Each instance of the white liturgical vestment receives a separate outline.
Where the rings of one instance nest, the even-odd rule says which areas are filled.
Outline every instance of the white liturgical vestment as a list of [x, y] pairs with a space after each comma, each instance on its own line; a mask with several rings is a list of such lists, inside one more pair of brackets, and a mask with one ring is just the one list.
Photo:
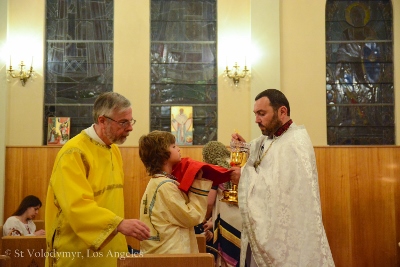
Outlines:
[[[314, 151], [310, 138], [305, 128], [292, 123], [288, 130], [280, 136], [269, 139], [265, 136], [261, 136], [251, 142], [251, 149], [249, 158], [246, 164], [242, 169], [238, 191], [239, 199], [239, 206], [243, 221], [243, 228], [241, 238], [241, 267], [244, 267], [247, 246], [250, 244], [254, 259], [258, 267], [273, 266], [289, 266], [310, 267], [335, 266], [332, 257], [322, 220], [318, 180], [318, 176]], [[258, 167], [254, 168], [254, 162], [261, 158], [263, 153], [266, 153]]]

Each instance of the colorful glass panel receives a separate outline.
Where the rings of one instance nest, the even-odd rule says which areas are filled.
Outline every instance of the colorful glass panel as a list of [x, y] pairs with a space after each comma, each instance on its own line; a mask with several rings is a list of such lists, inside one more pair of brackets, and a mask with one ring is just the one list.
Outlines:
[[150, 88], [150, 130], [158, 130], [171, 131], [171, 106], [193, 106], [192, 118], [193, 124], [193, 145], [202, 145], [211, 140], [217, 140], [217, 66], [216, 53], [217, 41], [216, 11], [217, 5], [216, 0], [212, 1], [192, 0], [173, 1], [163, 0], [151, 0], [151, 32], [150, 77], [151, 81]]
[[394, 113], [393, 57], [393, 36], [392, 9], [390, 0], [368, 1], [334, 1], [328, 0], [326, 6], [326, 94], [328, 141], [328, 145], [374, 145], [395, 144]]

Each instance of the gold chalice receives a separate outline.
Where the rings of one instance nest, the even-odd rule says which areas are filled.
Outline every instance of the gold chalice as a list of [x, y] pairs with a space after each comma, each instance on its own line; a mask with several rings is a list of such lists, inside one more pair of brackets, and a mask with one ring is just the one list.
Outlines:
[[[247, 161], [250, 148], [250, 144], [241, 141], [233, 140], [230, 144], [231, 151], [230, 158], [230, 162], [231, 166], [237, 166], [241, 167], [244, 166]], [[228, 202], [237, 205], [238, 203], [238, 187], [236, 184], [232, 184], [232, 182], [228, 182], [228, 187], [227, 189], [223, 191], [223, 198], [219, 201]]]

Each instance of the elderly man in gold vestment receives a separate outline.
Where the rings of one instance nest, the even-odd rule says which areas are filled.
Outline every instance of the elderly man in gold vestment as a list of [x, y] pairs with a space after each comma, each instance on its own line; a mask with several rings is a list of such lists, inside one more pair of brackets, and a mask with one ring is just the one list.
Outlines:
[[132, 109], [129, 100], [119, 94], [112, 92], [101, 94], [95, 101], [93, 110], [94, 124], [67, 142], [59, 152], [55, 160], [47, 195], [45, 216], [47, 249], [46, 266], [58, 267], [79, 266], [105, 266], [109, 267], [116, 266], [118, 257], [125, 257], [128, 251], [125, 235], [141, 240], [149, 238], [149, 228], [139, 220], [133, 219], [124, 219], [124, 197], [123, 192], [124, 176], [121, 155], [117, 144], [121, 144], [125, 141], [135, 122], [132, 116]]

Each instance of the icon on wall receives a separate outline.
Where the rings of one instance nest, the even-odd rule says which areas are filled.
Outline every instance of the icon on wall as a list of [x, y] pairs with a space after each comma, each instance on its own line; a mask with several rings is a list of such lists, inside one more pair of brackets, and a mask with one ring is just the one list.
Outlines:
[[175, 135], [177, 145], [193, 145], [193, 116], [192, 118], [193, 110], [193, 106], [171, 106], [171, 133]]
[[69, 139], [70, 133], [70, 118], [68, 117], [48, 117], [48, 122], [47, 141], [47, 145], [62, 145], [66, 143]]

